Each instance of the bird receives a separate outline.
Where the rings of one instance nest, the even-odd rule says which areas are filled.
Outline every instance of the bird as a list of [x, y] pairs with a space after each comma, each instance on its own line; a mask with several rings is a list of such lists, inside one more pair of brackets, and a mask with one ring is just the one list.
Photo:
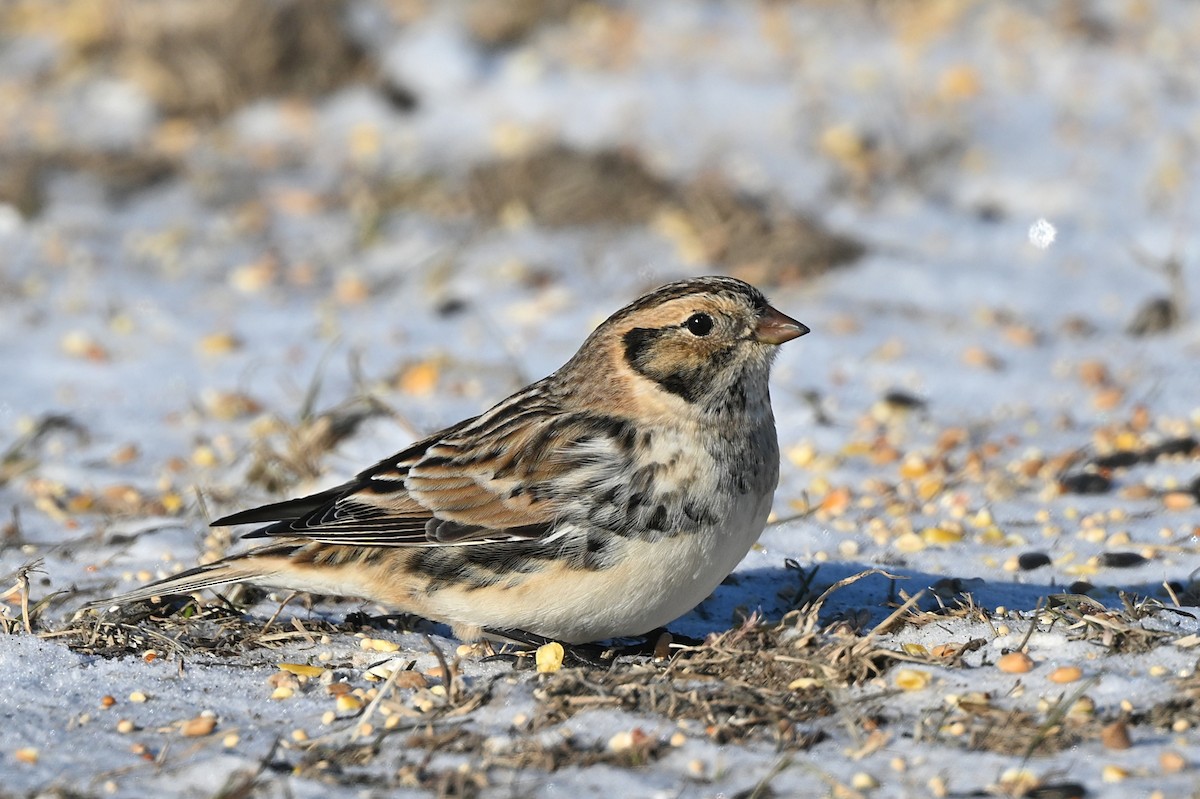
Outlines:
[[219, 517], [211, 526], [261, 525], [242, 537], [267, 543], [87, 606], [96, 609], [241, 583], [363, 599], [450, 626], [459, 640], [556, 641], [571, 645], [643, 635], [676, 620], [707, 598], [745, 556], [766, 525], [779, 475], [779, 450], [767, 379], [780, 345], [808, 333], [810, 328], [772, 307], [760, 290], [734, 277], [705, 276], [668, 283], [624, 306], [596, 328], [564, 366], [477, 415], [427, 436], [331, 489]]

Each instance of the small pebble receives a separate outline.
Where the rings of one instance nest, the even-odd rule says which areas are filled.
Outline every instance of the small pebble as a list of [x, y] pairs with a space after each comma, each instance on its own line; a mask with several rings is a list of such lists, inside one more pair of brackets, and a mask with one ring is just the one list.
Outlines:
[[1052, 564], [1051, 558], [1045, 552], [1030, 552], [1021, 554], [1018, 558], [1018, 567], [1023, 571], [1031, 571]]
[[1148, 559], [1139, 553], [1131, 552], [1106, 552], [1099, 555], [1097, 561], [1101, 567], [1118, 568], [1131, 568], [1145, 563]]
[[1094, 495], [1107, 493], [1113, 488], [1113, 480], [1101, 474], [1092, 472], [1082, 472], [1062, 478], [1059, 482], [1059, 489], [1065, 493], [1071, 493], [1085, 495]]

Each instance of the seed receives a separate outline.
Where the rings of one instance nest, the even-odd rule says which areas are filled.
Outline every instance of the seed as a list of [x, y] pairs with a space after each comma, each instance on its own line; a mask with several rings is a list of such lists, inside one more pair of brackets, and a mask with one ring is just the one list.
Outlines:
[[355, 712], [361, 709], [363, 704], [361, 699], [349, 693], [338, 695], [335, 703], [338, 711], [344, 713]]
[[851, 779], [851, 784], [854, 789], [861, 791], [868, 791], [879, 787], [879, 781], [867, 772], [858, 772], [853, 775]]
[[1115, 721], [1102, 728], [1101, 733], [1101, 740], [1104, 746], [1109, 749], [1120, 750], [1129, 749], [1132, 745], [1127, 726], [1124, 721]]
[[1075, 701], [1068, 710], [1068, 714], [1077, 717], [1081, 716], [1086, 717], [1094, 714], [1096, 706], [1094, 701], [1091, 697], [1084, 695]]
[[397, 675], [394, 681], [394, 685], [398, 688], [423, 688], [428, 685], [428, 681], [425, 676], [418, 672], [410, 670], [406, 670]]
[[1024, 652], [1017, 651], [1008, 653], [1000, 657], [997, 662], [997, 667], [1002, 671], [1008, 673], [1026, 673], [1033, 669], [1034, 664], [1033, 660]]
[[1177, 752], [1172, 750], [1168, 750], [1161, 753], [1159, 757], [1159, 762], [1160, 766], [1165, 773], [1177, 773], [1182, 771], [1187, 768], [1187, 762], [1183, 756]]
[[1189, 509], [1195, 506], [1197, 501], [1196, 496], [1189, 492], [1179, 491], [1173, 491], [1163, 495], [1162, 499], [1165, 508], [1169, 510], [1180, 510]]
[[916, 669], [898, 669], [894, 677], [894, 682], [901, 690], [909, 692], [922, 690], [928, 686], [932, 680], [932, 675], [928, 672]]
[[931, 527], [922, 530], [921, 535], [923, 541], [929, 545], [945, 546], [956, 543], [961, 542], [964, 536], [961, 530], [949, 529], [945, 527]]
[[1101, 777], [1104, 782], [1111, 783], [1121, 782], [1129, 777], [1129, 771], [1119, 766], [1113, 764], [1109, 764], [1104, 766], [1101, 773]]
[[183, 722], [180, 726], [180, 734], [185, 737], [198, 737], [208, 735], [212, 733], [216, 726], [216, 718], [209, 716], [199, 716]]
[[309, 677], [319, 677], [327, 670], [321, 667], [302, 664], [288, 663], [280, 663], [277, 667], [281, 670], [298, 676]]
[[1055, 683], [1069, 683], [1079, 680], [1082, 676], [1082, 671], [1079, 667], [1073, 666], [1064, 666], [1056, 669], [1048, 675], [1048, 680]]
[[608, 750], [615, 753], [625, 752], [635, 748], [645, 748], [651, 739], [642, 729], [636, 727], [631, 730], [618, 732], [609, 739], [607, 746]]
[[538, 648], [535, 657], [537, 673], [550, 673], [558, 671], [562, 666], [565, 653], [564, 648], [557, 642], [551, 642]]

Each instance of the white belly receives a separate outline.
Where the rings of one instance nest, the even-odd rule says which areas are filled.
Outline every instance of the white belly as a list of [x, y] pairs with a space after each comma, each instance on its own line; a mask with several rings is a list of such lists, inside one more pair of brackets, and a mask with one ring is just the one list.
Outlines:
[[523, 630], [567, 643], [582, 643], [608, 638], [638, 635], [670, 623], [702, 602], [739, 563], [761, 532], [770, 509], [771, 495], [760, 497], [745, 495], [736, 502], [725, 523], [693, 533], [651, 541], [623, 540], [619, 561], [608, 568], [592, 571], [554, 568], [526, 576], [519, 584], [488, 592], [495, 602], [482, 604], [482, 593], [444, 588], [429, 598], [431, 615], [456, 622], [461, 635], [478, 628]]

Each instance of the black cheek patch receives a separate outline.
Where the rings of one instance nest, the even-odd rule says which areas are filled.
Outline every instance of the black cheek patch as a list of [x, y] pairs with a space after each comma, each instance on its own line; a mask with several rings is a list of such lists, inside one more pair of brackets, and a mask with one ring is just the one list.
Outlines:
[[695, 370], [681, 370], [665, 375], [646, 375], [655, 381], [666, 390], [679, 396], [689, 402], [695, 402], [699, 395], [701, 387], [699, 377], [699, 372]]
[[625, 333], [623, 337], [625, 359], [633, 368], [641, 373], [641, 367], [649, 350], [655, 341], [663, 335], [664, 331], [660, 329], [634, 328]]
[[657, 341], [673, 328], [661, 329], [635, 328], [626, 332], [623, 337], [625, 360], [635, 372], [657, 383], [666, 390], [677, 395], [690, 402], [694, 402], [698, 395], [700, 387], [697, 383], [698, 371], [689, 369], [672, 372], [664, 372], [652, 367], [652, 354]]

